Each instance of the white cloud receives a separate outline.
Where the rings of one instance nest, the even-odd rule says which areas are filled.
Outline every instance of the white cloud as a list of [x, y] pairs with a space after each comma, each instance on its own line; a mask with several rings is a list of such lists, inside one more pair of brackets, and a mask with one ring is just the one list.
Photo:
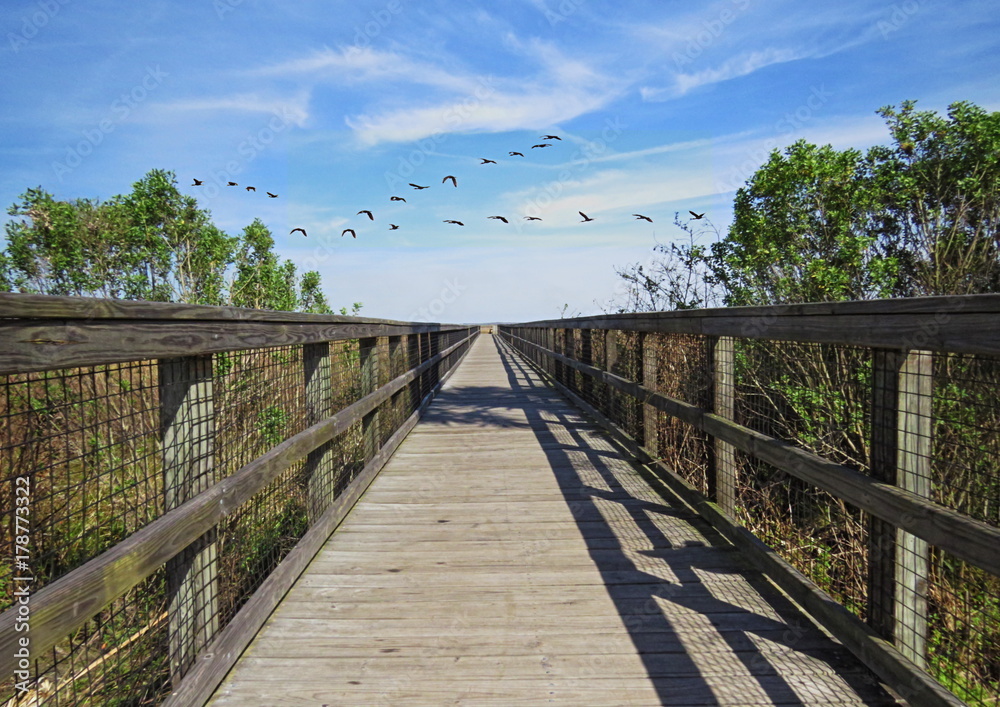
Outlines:
[[287, 98], [268, 97], [255, 93], [245, 93], [201, 98], [183, 99], [159, 104], [159, 110], [185, 112], [267, 113], [279, 115], [285, 122], [303, 127], [309, 119], [309, 97], [304, 91]]
[[675, 86], [671, 89], [644, 87], [641, 91], [643, 99], [652, 101], [681, 96], [698, 87], [722, 82], [748, 75], [771, 65], [790, 62], [811, 56], [810, 52], [787, 49], [768, 48], [764, 50], [748, 52], [732, 57], [717, 67], [693, 73], [680, 73], [675, 76]]
[[307, 75], [315, 79], [325, 79], [364, 84], [376, 82], [406, 82], [455, 91], [467, 91], [475, 87], [475, 79], [444, 70], [426, 62], [418, 61], [397, 52], [378, 51], [370, 47], [358, 47], [353, 45], [335, 50], [327, 47], [308, 56], [255, 70], [254, 75], [280, 77], [293, 77]]

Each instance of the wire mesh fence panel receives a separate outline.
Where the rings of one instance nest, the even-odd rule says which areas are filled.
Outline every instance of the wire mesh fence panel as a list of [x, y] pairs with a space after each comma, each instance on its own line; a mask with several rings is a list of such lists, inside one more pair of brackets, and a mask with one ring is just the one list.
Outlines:
[[0, 600], [4, 609], [12, 606], [16, 555], [15, 486], [21, 486], [31, 501], [30, 527], [32, 592], [38, 590], [127, 537], [163, 513], [161, 468], [159, 454], [159, 406], [155, 363], [141, 362], [70, 370], [0, 376], [0, 518], [4, 519], [0, 545]]
[[188, 509], [222, 480], [251, 478], [243, 472], [265, 468], [263, 459], [311, 429], [470, 334], [464, 327], [439, 334], [417, 333], [266, 347], [42, 372], [5, 374], [0, 379], [0, 598], [7, 618], [17, 615], [18, 598], [61, 580], [122, 583], [122, 589], [89, 606], [105, 606], [89, 616], [74, 607], [69, 636], [47, 629], [46, 648], [32, 651], [22, 677], [0, 681], [0, 702], [19, 707], [36, 704], [157, 705], [179, 686], [201, 652], [228, 626], [294, 547], [333, 504], [468, 348], [467, 343], [416, 378], [415, 386], [382, 395], [380, 403], [304, 456], [284, 462], [254, 487], [243, 504], [224, 510], [222, 518], [193, 541], [131, 579], [131, 564], [104, 560], [117, 553], [146, 553], [145, 544], [124, 551], [122, 541], [155, 521], [170, 522], [167, 511]]
[[[609, 371], [648, 390], [709, 411], [779, 442], [768, 449], [798, 448], [820, 464], [831, 463], [907, 493], [907, 503], [936, 503], [984, 526], [1000, 527], [1000, 475], [995, 468], [1000, 449], [999, 356], [913, 350], [904, 334], [899, 348], [744, 338], [756, 315], [745, 322], [717, 328], [734, 332], [714, 337], [623, 329], [575, 329], [586, 321], [559, 320], [564, 329], [521, 327], [514, 331], [530, 340], [552, 337], [552, 350]], [[1000, 578], [890, 523], [884, 504], [878, 517], [759, 458], [631, 397], [610, 385], [568, 373], [556, 362], [554, 374], [674, 472], [720, 505], [834, 599], [894, 644], [902, 655], [971, 705], [1000, 705]], [[927, 341], [928, 322], [917, 320], [914, 340]], [[912, 529], [920, 526], [912, 515], [894, 521]], [[821, 333], [836, 318], [810, 323]], [[976, 346], [976, 331], [959, 345]], [[661, 325], [653, 314], [645, 327]], [[785, 462], [790, 471], [798, 462]]]

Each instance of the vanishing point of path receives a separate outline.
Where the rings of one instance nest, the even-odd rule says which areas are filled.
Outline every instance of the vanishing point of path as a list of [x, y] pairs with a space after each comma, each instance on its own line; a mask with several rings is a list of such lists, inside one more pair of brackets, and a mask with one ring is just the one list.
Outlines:
[[734, 550], [691, 511], [668, 504], [655, 493], [603, 432], [488, 334], [482, 335], [419, 423], [283, 601], [216, 694], [213, 705], [391, 706], [400, 705], [819, 705], [894, 704], [855, 658], [813, 626], [761, 575], [743, 566]]

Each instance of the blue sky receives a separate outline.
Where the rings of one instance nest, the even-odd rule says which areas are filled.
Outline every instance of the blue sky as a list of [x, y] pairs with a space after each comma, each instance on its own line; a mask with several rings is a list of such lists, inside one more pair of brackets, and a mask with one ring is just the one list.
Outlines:
[[[682, 236], [673, 222], [674, 212], [703, 211], [722, 235], [730, 222], [733, 193], [773, 149], [803, 139], [840, 148], [864, 147], [889, 141], [877, 108], [917, 99], [919, 108], [943, 111], [956, 100], [1000, 110], [1000, 22], [995, 3], [987, 0], [811, 3], [778, 1], [564, 0], [335, 2], [240, 0], [128, 3], [115, 0], [8, 0], [1, 12], [0, 202], [9, 207], [28, 188], [40, 185], [60, 198], [106, 198], [125, 192], [151, 168], [169, 169], [223, 229], [235, 234], [258, 216], [273, 230], [280, 252], [304, 269], [320, 269], [329, 299], [337, 307], [361, 300], [365, 316], [458, 322], [522, 320], [595, 312], [619, 294], [614, 267], [650, 260], [653, 246]], [[531, 149], [545, 133], [563, 137], [550, 147]], [[256, 194], [221, 185], [230, 180], [258, 187]], [[458, 188], [441, 182], [445, 174], [457, 176]], [[358, 238], [340, 237], [344, 227], [356, 229]], [[370, 208], [375, 222], [355, 213]], [[595, 219], [582, 224], [578, 210]]]

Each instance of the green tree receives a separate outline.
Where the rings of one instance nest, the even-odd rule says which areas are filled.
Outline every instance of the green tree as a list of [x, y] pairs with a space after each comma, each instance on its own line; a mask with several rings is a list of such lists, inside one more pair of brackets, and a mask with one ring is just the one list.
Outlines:
[[232, 238], [212, 223], [209, 212], [199, 208], [195, 199], [180, 192], [173, 171], [151, 170], [126, 193], [104, 202], [84, 200], [60, 201], [40, 187], [27, 190], [7, 212], [16, 218], [6, 224], [7, 246], [0, 254], [0, 291], [13, 291], [221, 305], [226, 304], [292, 311], [330, 312], [318, 272], [310, 272], [297, 279], [295, 263], [277, 258], [270, 232], [258, 218], [238, 236]]
[[243, 230], [240, 248], [236, 258], [236, 276], [231, 289], [231, 301], [235, 306], [284, 311], [294, 311], [298, 303], [294, 263], [287, 260], [282, 262], [273, 251], [274, 241], [270, 232], [260, 219], [256, 219]]
[[302, 275], [300, 286], [299, 303], [300, 311], [319, 314], [334, 314], [322, 290], [320, 274], [316, 271], [308, 271]]

